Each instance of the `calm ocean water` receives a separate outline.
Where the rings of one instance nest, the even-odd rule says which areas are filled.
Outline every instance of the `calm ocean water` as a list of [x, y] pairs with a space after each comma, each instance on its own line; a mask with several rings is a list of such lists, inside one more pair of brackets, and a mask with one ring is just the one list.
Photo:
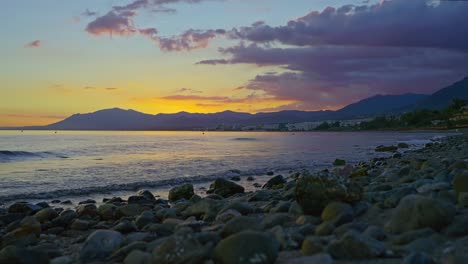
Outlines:
[[195, 182], [208, 181], [218, 176], [227, 177], [234, 175], [262, 175], [271, 170], [278, 172], [301, 168], [317, 169], [331, 164], [335, 158], [343, 158], [350, 162], [356, 162], [369, 159], [376, 155], [373, 150], [377, 145], [387, 145], [402, 142], [410, 143], [414, 147], [422, 146], [430, 140], [445, 135], [440, 133], [282, 133], [230, 132], [208, 132], [204, 134], [200, 132], [94, 132], [60, 131], [56, 134], [52, 131], [0, 131], [0, 200], [53, 198], [86, 193], [171, 185], [186, 181]]

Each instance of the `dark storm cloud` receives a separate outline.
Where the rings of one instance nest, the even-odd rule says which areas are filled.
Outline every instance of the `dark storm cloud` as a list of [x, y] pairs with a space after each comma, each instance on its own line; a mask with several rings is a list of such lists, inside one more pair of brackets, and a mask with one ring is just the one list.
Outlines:
[[242, 27], [238, 29], [233, 29], [230, 33], [230, 38], [247, 40], [259, 43], [276, 42], [298, 46], [331, 45], [378, 46], [411, 47], [430, 47], [446, 49], [454, 49], [468, 51], [468, 27], [466, 21], [466, 15], [468, 11], [468, 1], [443, 1], [438, 4], [431, 4], [425, 0], [385, 0], [374, 5], [366, 6], [360, 6], [348, 5], [337, 8], [329, 7], [320, 12], [314, 11], [298, 19], [290, 21], [285, 25], [277, 27], [272, 27], [260, 21], [249, 27]]
[[278, 67], [279, 73], [257, 75], [245, 85], [245, 89], [260, 91], [277, 99], [297, 101], [293, 104], [283, 106], [277, 109], [305, 109], [334, 108], [376, 94], [396, 94], [409, 92], [430, 93], [468, 75], [468, 24], [464, 23], [468, 8], [468, 2], [450, 2], [430, 3], [423, 0], [384, 0], [377, 4], [360, 6], [348, 5], [337, 8], [329, 7], [320, 12], [315, 11], [281, 26], [274, 27], [260, 21], [251, 26], [231, 30], [226, 34], [232, 39], [240, 39], [242, 43], [232, 47], [219, 49], [224, 58], [203, 60], [197, 63], [206, 65], [251, 64], [261, 67], [269, 66]]

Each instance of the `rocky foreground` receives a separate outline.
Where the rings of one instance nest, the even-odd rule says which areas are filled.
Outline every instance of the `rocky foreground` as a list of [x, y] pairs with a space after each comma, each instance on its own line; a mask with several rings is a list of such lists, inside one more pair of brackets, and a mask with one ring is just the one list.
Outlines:
[[218, 263], [222, 264], [257, 263], [468, 263], [468, 135], [445, 138], [441, 143], [430, 143], [423, 149], [402, 154], [396, 153], [390, 158], [378, 159], [352, 166], [341, 160], [337, 160], [334, 168], [317, 173], [295, 172], [287, 177], [275, 176], [257, 192], [244, 193], [244, 188], [233, 181], [218, 178], [212, 185], [205, 198], [195, 195], [192, 185], [188, 184], [173, 188], [168, 199], [155, 198], [151, 192], [143, 190], [125, 200], [119, 198], [105, 199], [99, 207], [94, 200], [84, 201], [73, 210], [50, 206], [46, 203], [32, 204], [19, 202], [0, 210], [0, 263], [123, 263], [128, 264], [159, 263]]

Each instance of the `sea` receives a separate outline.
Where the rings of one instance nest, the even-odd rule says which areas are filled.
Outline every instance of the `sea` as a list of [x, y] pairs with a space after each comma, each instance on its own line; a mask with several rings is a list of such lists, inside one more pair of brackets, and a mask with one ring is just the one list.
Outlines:
[[421, 148], [427, 143], [441, 138], [449, 134], [440, 132], [232, 132], [167, 132], [87, 131], [0, 131], [0, 204], [21, 200], [30, 201], [41, 201], [61, 198], [78, 200], [84, 197], [97, 197], [117, 195], [128, 195], [139, 189], [150, 189], [164, 196], [171, 187], [182, 183], [192, 183], [199, 187], [200, 191], [204, 189], [203, 185], [218, 177], [242, 176], [242, 183], [249, 186], [246, 190], [254, 190], [252, 183], [244, 181], [247, 176], [255, 176], [258, 183], [267, 182], [267, 172], [287, 175], [292, 170], [319, 170], [331, 165], [336, 158], [343, 159], [352, 164], [361, 161], [366, 161], [378, 155], [392, 155], [388, 153], [377, 153], [373, 150], [379, 145], [393, 145], [401, 142], [408, 143], [411, 149]]

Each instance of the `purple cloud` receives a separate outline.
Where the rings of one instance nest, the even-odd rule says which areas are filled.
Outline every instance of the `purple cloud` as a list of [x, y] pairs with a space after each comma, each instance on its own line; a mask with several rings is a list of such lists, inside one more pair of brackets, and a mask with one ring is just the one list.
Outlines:
[[152, 12], [158, 12], [171, 13], [177, 10], [164, 7], [165, 4], [178, 3], [199, 3], [206, 0], [136, 0], [126, 5], [120, 6], [115, 6], [105, 15], [98, 17], [87, 25], [85, 30], [89, 33], [98, 36], [105, 34], [123, 36], [139, 34], [147, 37], [158, 45], [162, 51], [189, 51], [207, 47], [210, 40], [214, 38], [218, 35], [223, 35], [227, 32], [223, 29], [211, 30], [200, 30], [190, 29], [179, 35], [168, 37], [163, 37], [157, 36], [158, 32], [157, 28], [140, 28], [135, 25], [134, 19], [137, 15], [138, 9], [148, 9]]
[[243, 27], [230, 31], [230, 37], [234, 39], [241, 39], [259, 43], [277, 42], [290, 45], [301, 46], [332, 45], [415, 47], [430, 47], [446, 49], [454, 49], [468, 51], [468, 26], [466, 26], [466, 15], [468, 11], [468, 1], [441, 1], [437, 4], [424, 0], [383, 0], [376, 4], [359, 6], [348, 5], [337, 8], [329, 7], [320, 12], [314, 11], [300, 18], [290, 21], [284, 26], [273, 27], [261, 22], [256, 23], [249, 27]]
[[[281, 26], [270, 26], [260, 21], [251, 26], [234, 29], [225, 33], [229, 38], [242, 41], [239, 45], [218, 50], [225, 58], [210, 59], [197, 62], [205, 65], [250, 64], [260, 67], [277, 67], [277, 71], [257, 75], [246, 84], [244, 89], [251, 90], [281, 100], [295, 101], [277, 109], [329, 109], [338, 107], [375, 94], [397, 94], [409, 92], [430, 93], [464, 77], [468, 72], [468, 28], [463, 21], [468, 11], [468, 2], [443, 1], [431, 4], [424, 0], [383, 0], [376, 4], [359, 6], [347, 5], [337, 8], [329, 7], [320, 12], [315, 11]], [[275, 48], [276, 44], [281, 44], [280, 48]]]

